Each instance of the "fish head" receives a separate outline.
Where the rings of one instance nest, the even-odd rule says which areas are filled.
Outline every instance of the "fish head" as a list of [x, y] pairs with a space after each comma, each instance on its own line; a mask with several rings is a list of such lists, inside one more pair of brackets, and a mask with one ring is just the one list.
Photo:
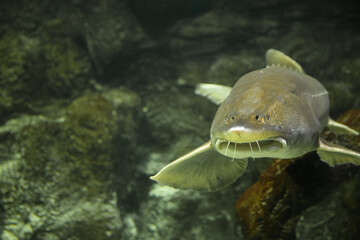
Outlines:
[[218, 152], [226, 156], [234, 158], [246, 158], [251, 157], [255, 158], [264, 157], [275, 157], [279, 151], [282, 151], [287, 145], [286, 140], [281, 136], [282, 130], [268, 122], [272, 120], [270, 115], [262, 113], [258, 113], [255, 111], [246, 115], [239, 114], [238, 112], [224, 112], [222, 107], [220, 106], [212, 124], [210, 136], [212, 144]]
[[311, 129], [318, 129], [310, 124], [313, 124], [311, 113], [306, 106], [307, 103], [290, 91], [284, 90], [279, 92], [279, 86], [269, 86], [257, 87], [256, 83], [245, 92], [244, 92], [235, 85], [230, 94], [219, 107], [212, 124], [210, 134], [212, 144], [217, 151], [222, 154], [232, 158], [261, 158], [265, 157], [274, 158], [288, 158], [300, 156], [310, 150], [298, 143], [313, 141], [319, 139], [315, 136], [318, 132], [311, 132]]

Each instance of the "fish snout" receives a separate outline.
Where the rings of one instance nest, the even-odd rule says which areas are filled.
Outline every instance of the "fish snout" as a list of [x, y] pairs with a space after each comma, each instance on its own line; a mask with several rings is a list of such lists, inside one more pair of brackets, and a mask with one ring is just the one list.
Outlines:
[[269, 137], [269, 134], [266, 132], [248, 128], [243, 126], [235, 126], [231, 128], [226, 132], [227, 137], [226, 138], [231, 141], [234, 142], [240, 143], [245, 142], [252, 142], [258, 140], [264, 139]]

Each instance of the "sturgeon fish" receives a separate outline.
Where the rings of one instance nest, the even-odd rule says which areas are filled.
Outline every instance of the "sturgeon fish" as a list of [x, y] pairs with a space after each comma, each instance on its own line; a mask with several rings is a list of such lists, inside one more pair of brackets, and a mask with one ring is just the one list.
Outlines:
[[267, 67], [247, 74], [240, 78], [233, 88], [214, 84], [197, 84], [195, 92], [199, 95], [206, 97], [213, 102], [220, 105], [213, 120], [210, 132], [210, 140], [201, 146], [175, 160], [166, 166], [155, 175], [150, 178], [162, 184], [181, 189], [189, 189], [203, 191], [214, 191], [225, 187], [232, 183], [244, 173], [249, 158], [277, 158], [284, 159], [295, 158], [316, 150], [321, 160], [332, 166], [345, 163], [360, 164], [360, 153], [328, 142], [319, 136], [326, 126], [336, 133], [358, 135], [358, 132], [329, 118], [329, 99], [328, 92], [318, 80], [306, 74], [298, 63], [278, 50], [270, 49], [266, 52]]

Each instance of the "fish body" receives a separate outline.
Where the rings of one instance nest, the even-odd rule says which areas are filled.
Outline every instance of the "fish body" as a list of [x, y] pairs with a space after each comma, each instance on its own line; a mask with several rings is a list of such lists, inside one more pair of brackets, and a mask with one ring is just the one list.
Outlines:
[[339, 164], [350, 163], [360, 165], [360, 153], [351, 150], [341, 146], [327, 142], [319, 136], [326, 126], [337, 133], [348, 134], [360, 134], [356, 131], [329, 118], [329, 98], [328, 93], [322, 84], [314, 78], [306, 74], [298, 63], [278, 50], [269, 49], [266, 54], [267, 67], [242, 76], [232, 88], [214, 84], [199, 84], [195, 92], [220, 105], [215, 115], [210, 131], [210, 140], [198, 148], [168, 164], [151, 179], [175, 188], [205, 191], [212, 191], [220, 189], [234, 182], [246, 170], [248, 158], [294, 158], [316, 150], [321, 160], [326, 162], [331, 166]]

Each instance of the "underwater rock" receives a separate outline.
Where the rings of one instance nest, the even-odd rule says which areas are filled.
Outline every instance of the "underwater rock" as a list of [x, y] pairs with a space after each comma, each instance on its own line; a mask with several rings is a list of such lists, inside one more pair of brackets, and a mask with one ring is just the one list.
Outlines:
[[39, 48], [39, 39], [32, 39], [13, 32], [9, 32], [0, 39], [0, 51], [2, 54], [0, 61], [1, 72], [0, 73], [1, 84], [0, 93], [0, 114], [2, 117], [1, 121], [4, 121], [9, 113], [15, 111], [20, 112], [27, 108], [27, 105], [30, 99], [34, 99], [34, 95], [33, 92], [36, 91], [40, 82], [31, 78], [37, 74], [31, 72], [37, 72], [33, 65], [36, 60], [36, 55], [33, 54], [34, 49]]
[[112, 106], [116, 112], [117, 120], [117, 127], [121, 133], [121, 138], [125, 139], [129, 142], [133, 144], [137, 141], [137, 137], [138, 125], [141, 120], [139, 116], [141, 111], [140, 106], [140, 102], [141, 104], [140, 98], [136, 93], [125, 87], [121, 86], [102, 93], [101, 95], [106, 99], [112, 103]]
[[[245, 239], [294, 239], [294, 228], [301, 212], [312, 202], [316, 202], [324, 192], [328, 191], [329, 184], [332, 183], [326, 164], [319, 161], [314, 153], [298, 160], [287, 160], [281, 159], [275, 160], [271, 166], [260, 176], [259, 180], [240, 197], [236, 204], [236, 212], [242, 226]], [[288, 173], [288, 168], [297, 169], [297, 171], [304, 173], [310, 177], [306, 180], [300, 179], [304, 177], [300, 174], [294, 177]], [[318, 178], [319, 174], [323, 176], [323, 179]], [[307, 186], [310, 182], [315, 182]]]
[[46, 88], [42, 91], [47, 91], [49, 96], [60, 98], [73, 98], [79, 96], [88, 90], [93, 90], [96, 82], [91, 60], [87, 49], [72, 35], [71, 31], [73, 31], [70, 26], [71, 23], [65, 19], [56, 19], [46, 23], [40, 36], [40, 40], [41, 48], [39, 49], [41, 56], [40, 62], [36, 63], [38, 65], [42, 64], [38, 69], [44, 71], [45, 75]]
[[[344, 74], [342, 77], [343, 81], [351, 85], [351, 89], [352, 93], [356, 93], [351, 95], [353, 99], [353, 107], [356, 107], [360, 105], [360, 98], [359, 94], [355, 94], [360, 91], [360, 80], [359, 82], [360, 76], [360, 70], [359, 72], [360, 66], [360, 58], [356, 58], [352, 59], [347, 59], [343, 65], [341, 69], [343, 71], [340, 71]], [[360, 36], [359, 39], [357, 42], [360, 42]]]
[[[138, 235], [126, 238], [127, 239], [143, 239], [154, 240], [161, 239], [166, 240], [177, 239], [181, 240], [192, 239], [205, 240], [209, 239], [213, 240], [224, 239], [238, 239], [235, 233], [235, 217], [230, 209], [225, 207], [228, 203], [232, 202], [229, 196], [232, 196], [231, 189], [229, 189], [225, 192], [208, 194], [190, 191], [182, 191], [158, 184], [153, 184], [148, 195], [148, 201], [142, 205], [140, 218], [142, 223], [138, 222], [137, 229]], [[220, 209], [218, 206], [222, 206]]]
[[249, 33], [253, 31], [252, 26], [257, 25], [257, 35], [265, 35], [272, 34], [272, 31], [276, 29], [278, 23], [270, 19], [264, 19], [258, 18], [254, 19], [250, 19], [243, 15], [229, 11], [223, 10], [212, 10], [190, 20], [180, 20], [167, 31], [169, 35], [174, 36], [169, 41], [168, 45], [171, 51], [176, 53], [181, 56], [188, 55], [196, 55], [213, 53], [217, 52], [221, 49], [225, 49], [229, 45], [235, 45], [240, 42], [244, 45], [248, 44], [248, 41], [251, 41]]
[[3, 22], [0, 26], [0, 31], [12, 29], [26, 34], [34, 35], [34, 33], [38, 33], [39, 29], [43, 23], [52, 19], [56, 16], [59, 11], [59, 5], [63, 5], [59, 2], [55, 2], [39, 1], [29, 2], [22, 0], [17, 1], [4, 1], [1, 3], [0, 16], [0, 20]]
[[329, 92], [329, 96], [331, 104], [331, 111], [336, 113], [340, 112], [344, 109], [349, 109], [353, 106], [355, 97], [353, 93], [354, 92], [355, 94], [355, 91], [353, 91], [353, 87], [351, 84], [344, 82], [336, 82], [329, 84], [329, 87], [327, 88]]
[[345, 61], [343, 64], [342, 69], [341, 67], [342, 72], [348, 75], [353, 79], [354, 79], [354, 82], [357, 86], [358, 87], [360, 86], [359, 82], [356, 80], [360, 79], [360, 69], [359, 71], [360, 65], [360, 58], [356, 58], [354, 59]]
[[[260, 177], [258, 182], [254, 184], [251, 188], [241, 195], [236, 204], [236, 212], [245, 233], [246, 239], [271, 239], [280, 236], [283, 227], [288, 228], [285, 224], [292, 224], [293, 221], [286, 221], [289, 219], [285, 219], [282, 221], [275, 221], [278, 219], [271, 219], [276, 217], [276, 214], [282, 213], [289, 210], [285, 203], [289, 200], [287, 196], [292, 197], [293, 191], [296, 192], [296, 188], [292, 189], [296, 186], [293, 181], [289, 181], [288, 177], [285, 171], [286, 167], [293, 161], [289, 160], [276, 160]], [[273, 220], [274, 224], [270, 224], [271, 220]], [[272, 236], [267, 233], [271, 232]]]
[[[296, 239], [296, 236], [306, 236], [299, 239], [324, 239], [322, 238], [308, 238], [312, 233], [308, 228], [306, 221], [297, 225], [299, 219], [304, 218], [303, 211], [311, 206], [315, 205], [325, 197], [339, 185], [341, 181], [347, 178], [359, 169], [350, 164], [338, 166], [333, 168], [320, 161], [318, 157], [315, 153], [311, 153], [297, 159], [286, 160], [282, 159], [275, 160], [271, 166], [261, 175], [258, 181], [243, 194], [238, 200], [236, 204], [236, 212], [241, 224], [246, 239]], [[327, 139], [335, 142], [339, 141], [342, 145], [349, 146], [358, 151], [359, 136], [336, 136], [328, 131], [325, 131], [323, 135]], [[358, 131], [359, 123], [360, 109], [355, 110], [351, 110], [338, 119], [339, 122], [347, 124]], [[348, 193], [348, 200], [355, 197]], [[312, 214], [313, 217], [319, 218], [320, 214]], [[358, 221], [358, 217], [352, 219]], [[323, 220], [326, 216], [321, 215]], [[313, 218], [312, 222], [317, 221]], [[359, 208], [358, 204], [355, 208]]]
[[[64, 66], [70, 68], [80, 68], [85, 66], [72, 61], [66, 66], [64, 62], [57, 66], [51, 65], [67, 57], [71, 57], [71, 53], [65, 52], [67, 46], [63, 44], [57, 45], [64, 40], [65, 44], [68, 39], [81, 45], [84, 51], [91, 58], [92, 70], [97, 73], [97, 77], [108, 80], [104, 75], [109, 72], [114, 73], [112, 69], [126, 64], [128, 57], [148, 40], [146, 35], [128, 7], [126, 1], [108, 0], [105, 2], [76, 0], [78, 1], [69, 1], [65, 4], [61, 2], [53, 2], [39, 1], [31, 2], [20, 0], [16, 1], [3, 3], [0, 12], [0, 19], [5, 23], [0, 26], [1, 33], [11, 30], [16, 29], [17, 33], [21, 33], [30, 38], [37, 38], [42, 34], [50, 30], [58, 34], [52, 39], [54, 42], [49, 41], [41, 44], [49, 45], [52, 51], [44, 57], [40, 55], [39, 61], [46, 66], [47, 56], [56, 57], [50, 63], [52, 68], [51, 71], [58, 67], [61, 72]], [[75, 83], [79, 83], [79, 80], [75, 79]], [[66, 71], [61, 73], [66, 76]], [[79, 56], [81, 61], [83, 56]], [[85, 77], [80, 74], [79, 77]], [[34, 64], [38, 64], [36, 60]], [[76, 66], [68, 66], [74, 64]], [[41, 64], [37, 67], [41, 68]]]
[[[206, 139], [205, 136], [208, 135], [208, 130], [210, 126], [210, 119], [207, 119], [203, 116], [208, 116], [210, 111], [215, 111], [216, 109], [211, 110], [211, 104], [204, 105], [204, 99], [192, 97], [193, 91], [192, 90], [182, 94], [177, 91], [175, 91], [170, 94], [169, 92], [163, 94], [159, 93], [155, 95], [150, 94], [148, 95], [153, 97], [151, 101], [146, 101], [144, 108], [143, 107], [144, 114], [148, 121], [149, 127], [152, 131], [150, 133], [158, 145], [168, 145], [172, 142], [168, 140], [173, 138], [176, 136], [181, 136], [187, 134], [194, 136], [198, 134], [204, 136], [204, 143]], [[203, 106], [210, 106], [210, 108], [202, 107]], [[181, 101], [181, 105], [177, 104]], [[190, 118], [183, 116], [191, 116]]]
[[148, 41], [148, 39], [142, 28], [129, 9], [125, 1], [110, 0], [105, 2], [91, 1], [78, 1], [73, 4], [75, 8], [82, 9], [79, 13], [80, 17], [76, 16], [75, 18], [81, 22], [80, 26], [80, 30], [86, 42], [86, 46], [95, 65], [95, 69], [98, 76], [104, 80], [108, 80], [106, 77], [113, 76], [114, 70], [127, 64], [128, 58], [141, 46]]
[[[51, 119], [43, 116], [25, 117], [8, 121], [4, 126], [0, 127], [0, 137], [7, 140], [4, 147], [0, 147], [2, 157], [0, 167], [1, 173], [7, 173], [0, 178], [1, 204], [1, 239], [113, 239], [119, 237], [123, 224], [117, 205], [116, 189], [114, 187], [114, 169], [113, 146], [118, 139], [119, 129], [117, 125], [120, 124], [121, 131], [127, 131], [134, 132], [131, 126], [126, 126], [129, 122], [125, 113], [126, 106], [129, 112], [137, 106], [138, 98], [131, 91], [121, 88], [120, 90], [114, 89], [105, 94], [109, 100], [98, 94], [89, 94], [75, 100], [65, 109], [66, 115], [57, 119]], [[124, 112], [124, 118], [117, 118], [120, 112]], [[6, 153], [5, 146], [12, 146]]]
[[296, 227], [296, 236], [298, 240], [307, 239], [305, 240], [340, 239], [348, 240], [357, 239], [359, 235], [360, 211], [360, 195], [357, 190], [360, 186], [360, 175], [359, 171], [355, 176], [343, 182], [338, 189], [327, 196], [317, 204], [309, 208], [302, 213]]
[[[211, 7], [212, 2], [207, 0], [203, 1], [175, 0], [170, 2], [166, 0], [159, 0], [155, 2], [150, 0], [127, 0], [128, 5], [134, 14], [141, 24], [152, 35], [159, 34], [170, 25], [172, 25], [176, 20], [181, 19], [192, 17], [207, 11], [212, 8]], [[164, 21], [165, 18], [168, 21]]]
[[264, 62], [262, 57], [256, 57], [256, 54], [252, 54], [245, 51], [240, 52], [242, 53], [236, 55], [232, 54], [232, 55], [218, 57], [213, 63], [209, 69], [207, 75], [207, 79], [205, 82], [217, 84], [221, 83], [222, 85], [233, 86], [240, 77], [246, 74], [250, 71], [254, 69], [264, 68]]
[[[350, 126], [354, 129], [358, 131], [360, 131], [360, 108], [356, 109], [354, 109], [350, 110], [343, 114], [338, 118], [338, 121], [346, 125]], [[346, 137], [353, 138], [357, 138], [360, 136], [351, 135]], [[355, 145], [356, 147], [355, 142], [351, 145]], [[357, 143], [359, 144], [359, 140]]]
[[58, 99], [72, 98], [80, 95], [85, 91], [93, 88], [94, 76], [91, 67], [90, 59], [84, 49], [78, 46], [72, 38], [68, 37], [58, 37], [62, 34], [60, 30], [55, 34], [43, 28], [42, 35], [31, 36], [21, 33], [17, 33], [11, 30], [5, 32], [3, 37], [0, 40], [0, 50], [2, 54], [0, 61], [0, 66], [2, 70], [0, 73], [0, 114], [2, 117], [1, 121], [5, 121], [14, 111], [18, 114], [22, 112], [41, 112], [41, 108]]

